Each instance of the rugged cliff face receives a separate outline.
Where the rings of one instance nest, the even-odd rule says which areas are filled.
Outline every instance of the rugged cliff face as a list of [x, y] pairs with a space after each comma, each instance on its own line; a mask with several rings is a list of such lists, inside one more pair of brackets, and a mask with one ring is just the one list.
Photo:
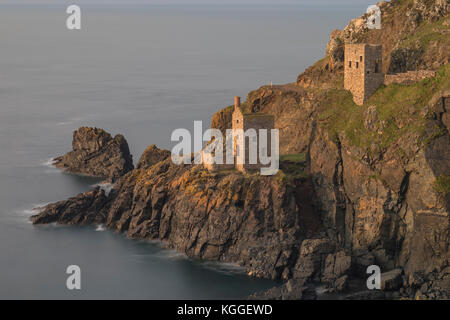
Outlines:
[[383, 1], [377, 3], [381, 11], [381, 29], [375, 30], [369, 30], [366, 23], [368, 15], [364, 15], [351, 21], [343, 30], [336, 30], [332, 32], [327, 48], [327, 54], [330, 70], [342, 68], [344, 53], [343, 47], [345, 43], [364, 43], [383, 44], [383, 72], [389, 73], [405, 72], [409, 70], [417, 70], [438, 69], [441, 65], [449, 62], [448, 48], [449, 44], [448, 31], [448, 16], [449, 4], [447, 0], [394, 0], [389, 2]]
[[107, 178], [113, 180], [134, 169], [132, 158], [127, 142], [122, 135], [117, 135], [113, 138], [109, 133], [101, 129], [95, 128], [82, 127], [73, 133], [73, 150], [65, 155], [54, 159], [54, 165], [69, 172], [78, 173]]
[[[308, 171], [312, 179], [317, 197], [316, 206], [320, 212], [328, 236], [336, 241], [352, 255], [354, 268], [363, 272], [365, 266], [375, 263], [385, 271], [400, 267], [406, 275], [405, 284], [413, 285], [415, 278], [438, 271], [445, 280], [443, 287], [450, 289], [448, 274], [449, 246], [449, 175], [450, 169], [449, 106], [449, 26], [448, 5], [447, 1], [394, 1], [379, 3], [383, 16], [383, 28], [379, 30], [367, 30], [364, 17], [353, 20], [343, 31], [333, 31], [327, 50], [327, 56], [301, 74], [296, 84], [263, 87], [248, 94], [246, 105], [247, 110], [268, 112], [275, 116], [275, 127], [280, 129], [281, 153], [307, 153]], [[414, 84], [382, 86], [364, 106], [359, 107], [353, 104], [350, 94], [343, 90], [343, 46], [344, 42], [367, 42], [383, 45], [384, 67], [385, 72], [403, 72], [409, 70], [432, 69], [438, 71], [435, 77]], [[220, 128], [229, 126], [216, 120], [211, 126]], [[289, 296], [285, 287], [283, 295]]]
[[[211, 173], [200, 167], [173, 165], [165, 152], [152, 146], [144, 153], [136, 169], [120, 177], [108, 195], [99, 188], [71, 199], [47, 206], [41, 213], [33, 217], [33, 223], [52, 223], [79, 224], [102, 223], [133, 238], [161, 239], [168, 245], [193, 257], [241, 263], [252, 275], [288, 281], [282, 286], [253, 298], [314, 298], [310, 283], [317, 282], [325, 284], [332, 290], [357, 290], [351, 280], [355, 277], [366, 278], [366, 267], [373, 264], [379, 265], [383, 273], [383, 289], [400, 292], [386, 296], [383, 292], [357, 293], [348, 298], [386, 298], [424, 296], [430, 298], [447, 298], [450, 291], [449, 245], [450, 167], [450, 124], [448, 46], [448, 5], [446, 1], [397, 1], [380, 3], [384, 21], [382, 30], [366, 30], [363, 18], [355, 19], [342, 31], [334, 31], [327, 49], [327, 56], [302, 73], [295, 84], [263, 87], [250, 93], [242, 107], [249, 111], [261, 111], [275, 115], [275, 128], [280, 129], [280, 149], [282, 154], [305, 154], [304, 161], [283, 160], [278, 176], [244, 175], [232, 170]], [[343, 90], [342, 45], [345, 41], [354, 42], [366, 41], [383, 45], [385, 71], [432, 69], [437, 72], [434, 77], [406, 85], [392, 84], [380, 87], [364, 106], [355, 106], [349, 92]], [[224, 130], [230, 126], [232, 108], [228, 107], [213, 116], [212, 127]]]
[[295, 264], [301, 239], [320, 234], [320, 219], [307, 201], [297, 201], [296, 193], [300, 193], [305, 198], [312, 196], [313, 191], [311, 181], [305, 177], [289, 181], [280, 177], [263, 177], [259, 175], [244, 175], [236, 171], [208, 172], [200, 166], [179, 166], [172, 164], [170, 158], [148, 166], [144, 166], [129, 173], [118, 180], [111, 192], [107, 196], [100, 188], [64, 201], [47, 206], [43, 212], [32, 218], [35, 224], [58, 222], [64, 224], [82, 224], [101, 223], [113, 230], [124, 232], [131, 238], [163, 240], [166, 244], [190, 256], [205, 259], [237, 262], [247, 266], [249, 273], [258, 276], [277, 279], [290, 277], [291, 269]]

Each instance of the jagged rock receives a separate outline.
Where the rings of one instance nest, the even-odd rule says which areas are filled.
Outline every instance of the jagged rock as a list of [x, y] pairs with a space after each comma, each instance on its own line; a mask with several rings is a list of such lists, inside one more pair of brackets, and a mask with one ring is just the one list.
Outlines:
[[322, 282], [332, 282], [349, 272], [351, 265], [351, 257], [344, 252], [346, 251], [341, 250], [339, 252], [327, 255], [324, 266], [322, 274]]
[[[351, 257], [346, 254], [345, 251], [339, 249], [335, 241], [325, 238], [320, 239], [305, 239], [302, 243], [300, 250], [300, 254], [296, 264], [293, 269], [292, 275], [294, 279], [303, 279], [305, 282], [310, 281], [319, 281], [330, 285], [350, 271], [351, 263]], [[343, 278], [338, 285], [345, 286]]]
[[450, 300], [450, 293], [448, 288], [450, 287], [450, 268], [448, 266], [440, 271], [436, 270], [432, 272], [425, 275], [422, 273], [415, 273], [409, 276], [408, 280], [410, 285], [411, 286], [406, 288], [409, 289], [409, 297], [417, 299], [433, 299]]
[[300, 251], [301, 256], [306, 256], [316, 254], [320, 255], [325, 254], [327, 254], [336, 250], [336, 243], [333, 241], [329, 239], [325, 238], [322, 238], [318, 239], [305, 239], [302, 243], [302, 245]]
[[296, 264], [293, 269], [293, 278], [304, 279], [305, 281], [310, 280], [316, 279], [320, 279], [321, 274], [321, 270], [325, 257], [330, 253], [335, 252], [336, 248], [336, 243], [329, 239], [324, 238], [322, 239], [305, 239], [302, 243], [300, 250], [300, 254]]
[[157, 163], [166, 159], [171, 156], [171, 152], [167, 150], [164, 150], [160, 149], [153, 144], [146, 148], [146, 149], [139, 160], [136, 166], [136, 169], [142, 169], [150, 167]]
[[338, 291], [344, 291], [348, 288], [349, 284], [349, 277], [346, 275], [343, 276], [337, 279], [334, 283], [334, 288]]
[[408, 71], [412, 71], [417, 70], [423, 64], [422, 57], [424, 53], [423, 49], [419, 46], [420, 47], [408, 48], [399, 48], [391, 52], [390, 63], [388, 73], [405, 73]]
[[314, 288], [305, 284], [305, 281], [302, 279], [292, 279], [280, 286], [272, 288], [271, 289], [253, 294], [248, 297], [249, 300], [316, 300], [317, 296]]
[[417, 0], [411, 5], [400, 7], [403, 5], [402, 1], [392, 2], [381, 1], [376, 4], [380, 8], [382, 15], [382, 28], [379, 30], [368, 30], [366, 23], [369, 15], [365, 14], [355, 19], [351, 20], [343, 30], [337, 30], [333, 31], [327, 46], [327, 55], [329, 58], [331, 67], [335, 64], [340, 65], [340, 58], [335, 58], [340, 56], [340, 43], [375, 43], [383, 45], [383, 72], [405, 72], [409, 70], [436, 69], [441, 65], [448, 62], [448, 45], [441, 42], [434, 43], [423, 48], [419, 46], [408, 44], [406, 46], [403, 40], [413, 36], [417, 28], [424, 22], [434, 22], [448, 15], [449, 8], [448, 1], [444, 0], [427, 1]]
[[382, 273], [381, 276], [381, 290], [386, 291], [394, 291], [399, 289], [402, 284], [402, 276], [403, 270], [401, 269], [395, 269], [388, 272]]
[[[110, 229], [126, 233], [129, 238], [152, 239], [162, 239], [167, 245], [193, 257], [210, 260], [237, 262], [245, 266], [252, 276], [287, 280], [290, 276], [290, 271], [297, 259], [301, 241], [306, 231], [301, 231], [299, 225], [307, 211], [300, 211], [296, 203], [296, 195], [292, 186], [274, 176], [244, 175], [238, 172], [233, 172], [225, 174], [210, 172], [200, 166], [190, 165], [174, 165], [169, 158], [155, 164], [145, 170], [137, 169], [118, 179], [106, 200], [103, 193], [89, 193], [46, 207], [43, 212], [33, 218], [33, 223], [55, 222], [69, 224], [80, 222], [86, 223], [90, 222], [103, 223]], [[78, 208], [76, 220], [71, 220], [72, 208]], [[317, 219], [319, 224], [319, 216], [313, 214], [309, 219]], [[302, 180], [304, 185], [310, 183], [306, 180]]]
[[326, 55], [329, 57], [330, 61], [330, 68], [333, 69], [343, 67], [344, 57], [344, 43], [340, 37], [341, 33], [339, 30], [334, 30], [331, 34], [329, 43], [327, 44]]
[[354, 271], [356, 275], [356, 276], [361, 277], [365, 276], [367, 273], [367, 268], [370, 266], [375, 264], [375, 256], [372, 254], [368, 252], [364, 252], [362, 253], [354, 253], [354, 260], [353, 258], [354, 266]]
[[[285, 300], [283, 299], [286, 295], [287, 291], [283, 286], [279, 286], [267, 290], [265, 291], [258, 292], [253, 294], [248, 297], [248, 300]], [[300, 300], [302, 292], [300, 291], [297, 296]]]
[[362, 291], [346, 295], [342, 298], [345, 300], [381, 300], [385, 299], [385, 294], [383, 291], [377, 290], [365, 290], [367, 291]]
[[411, 287], [416, 288], [420, 288], [423, 284], [425, 281], [423, 272], [414, 272], [410, 274], [408, 278], [408, 285]]
[[73, 132], [73, 150], [65, 155], [54, 159], [54, 166], [61, 168], [68, 172], [79, 173], [106, 178], [113, 180], [121, 176], [130, 171], [134, 168], [132, 159], [127, 142], [122, 135], [117, 135], [113, 138], [109, 133], [101, 129], [95, 128], [82, 127]]
[[41, 208], [42, 211], [38, 214], [31, 217], [32, 224], [47, 224], [57, 222], [61, 224], [78, 225], [98, 223], [103, 223], [103, 217], [100, 213], [106, 203], [107, 198], [104, 191], [99, 186], [94, 189], [86, 193], [82, 193], [72, 198], [49, 205], [44, 208]]
[[215, 129], [219, 129], [222, 133], [223, 137], [226, 137], [226, 129], [227, 129], [231, 128], [232, 116], [234, 108], [234, 106], [230, 106], [228, 107], [223, 109], [214, 114], [211, 120], [211, 128]]

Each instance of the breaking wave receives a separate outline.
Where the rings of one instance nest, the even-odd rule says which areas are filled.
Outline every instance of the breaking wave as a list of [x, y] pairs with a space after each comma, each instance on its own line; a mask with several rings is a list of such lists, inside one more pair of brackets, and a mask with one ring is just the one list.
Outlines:
[[95, 230], [97, 232], [102, 232], [106, 230], [105, 226], [103, 224], [99, 224], [99, 226], [98, 224]]
[[106, 196], [110, 196], [109, 195], [113, 187], [113, 184], [104, 182], [103, 183], [99, 183], [92, 185], [92, 187], [96, 187], [98, 186], [105, 192]]
[[208, 269], [222, 273], [228, 275], [244, 274], [245, 272], [245, 268], [237, 264], [231, 263], [216, 262], [212, 261], [208, 261], [206, 262], [202, 262], [201, 265], [207, 269]]

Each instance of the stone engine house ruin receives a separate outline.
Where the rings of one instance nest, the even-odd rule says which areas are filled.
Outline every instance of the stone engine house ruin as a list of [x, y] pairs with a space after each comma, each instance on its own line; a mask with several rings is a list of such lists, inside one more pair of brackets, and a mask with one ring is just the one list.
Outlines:
[[384, 82], [384, 75], [382, 72], [382, 45], [372, 45], [362, 43], [364, 44], [346, 44], [345, 47], [344, 74], [344, 88], [352, 93], [354, 102], [358, 105], [363, 105], [367, 100]]
[[[234, 164], [226, 164], [226, 149], [224, 145], [224, 159], [223, 164], [212, 163], [209, 161], [204, 162], [204, 166], [211, 171], [213, 170], [228, 169], [234, 168], [242, 172], [257, 170], [268, 166], [261, 163], [258, 155], [255, 163], [251, 163], [250, 154], [251, 147], [259, 156], [260, 140], [260, 129], [267, 129], [267, 143], [261, 146], [263, 154], [271, 155], [271, 130], [274, 129], [274, 116], [272, 115], [260, 112], [253, 112], [247, 113], [243, 111], [240, 102], [240, 97], [235, 97], [235, 102], [232, 117], [232, 130], [235, 132], [240, 132], [244, 133], [242, 139], [237, 135], [233, 135], [233, 152]], [[202, 153], [203, 159], [211, 159], [215, 154], [206, 154], [204, 149]], [[253, 131], [254, 135], [246, 134]], [[238, 161], [239, 156], [244, 161]]]

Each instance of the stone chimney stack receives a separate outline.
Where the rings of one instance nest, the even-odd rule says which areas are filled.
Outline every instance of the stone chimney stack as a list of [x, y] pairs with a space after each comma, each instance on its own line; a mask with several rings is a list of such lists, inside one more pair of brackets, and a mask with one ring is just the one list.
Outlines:
[[240, 107], [240, 98], [239, 96], [235, 96], [235, 111], [237, 111]]

